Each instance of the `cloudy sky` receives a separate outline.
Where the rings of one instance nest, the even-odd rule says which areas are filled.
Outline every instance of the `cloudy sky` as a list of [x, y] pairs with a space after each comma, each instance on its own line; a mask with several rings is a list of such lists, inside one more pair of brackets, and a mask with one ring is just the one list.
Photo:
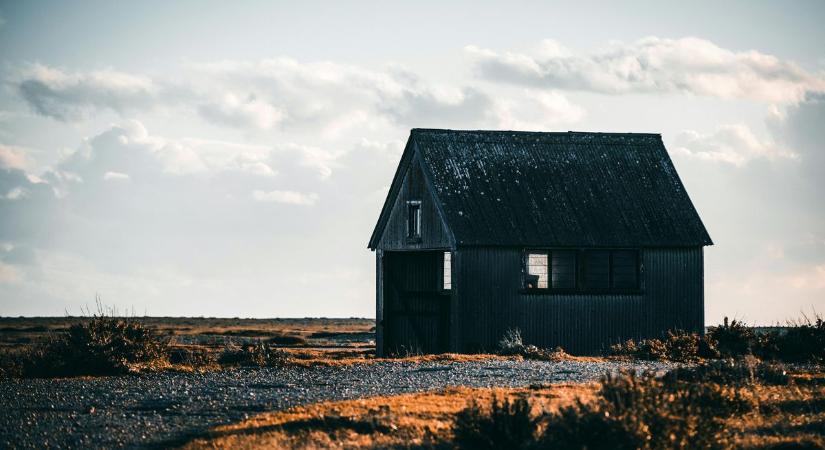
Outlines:
[[278, 316], [372, 316], [374, 312], [374, 255], [365, 248], [410, 127], [660, 133], [716, 245], [706, 250], [706, 321], [713, 325], [726, 314], [764, 325], [825, 309], [825, 31], [825, 2], [647, 2], [634, 4], [433, 2], [289, 2], [80, 2], [0, 2], [0, 316], [76, 314], [99, 294], [104, 303], [148, 315], [273, 317]]

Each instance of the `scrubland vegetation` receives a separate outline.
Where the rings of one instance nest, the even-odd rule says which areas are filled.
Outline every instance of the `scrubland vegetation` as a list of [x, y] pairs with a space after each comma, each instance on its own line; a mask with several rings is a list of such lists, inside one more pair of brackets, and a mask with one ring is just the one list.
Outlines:
[[766, 360], [773, 360], [794, 363], [825, 363], [825, 323], [821, 317], [816, 317], [814, 321], [807, 318], [790, 323], [785, 327], [759, 332], [740, 321], [724, 319], [723, 324], [710, 328], [704, 336], [676, 331], [671, 331], [662, 339], [629, 340], [611, 347], [610, 354], [616, 356], [624, 356], [652, 360], [668, 360], [682, 362], [694, 362], [705, 359], [736, 358], [751, 356]]
[[[599, 384], [534, 386], [530, 388], [485, 390], [460, 388], [440, 393], [427, 393], [320, 404], [262, 416], [249, 421], [219, 428], [189, 446], [226, 447], [289, 446], [324, 447], [340, 441], [353, 448], [384, 447], [413, 448], [584, 448], [591, 449], [774, 448], [823, 448], [825, 431], [825, 376], [820, 366], [825, 360], [825, 325], [819, 317], [814, 320], [800, 320], [784, 328], [759, 331], [735, 319], [711, 328], [703, 335], [672, 331], [660, 339], [632, 340], [612, 347], [607, 358], [661, 360], [685, 363], [665, 373], [633, 372], [606, 374]], [[149, 371], [219, 370], [223, 368], [331, 365], [378, 361], [360, 346], [338, 348], [333, 354], [322, 348], [309, 348], [307, 343], [353, 333], [367, 334], [367, 330], [305, 330], [300, 335], [256, 329], [254, 338], [232, 341], [254, 333], [239, 326], [209, 333], [229, 337], [217, 347], [183, 343], [138, 319], [100, 313], [78, 320], [36, 342], [1, 354], [0, 375], [15, 377], [56, 377], [122, 374]], [[558, 361], [589, 358], [569, 356], [560, 348], [549, 350], [525, 345], [518, 330], [509, 330], [501, 340], [498, 355], [433, 355], [409, 357], [407, 361], [476, 360], [494, 358]]]
[[764, 363], [753, 357], [738, 360], [718, 360], [678, 368], [662, 374], [629, 372], [605, 375], [599, 383], [543, 385], [509, 389], [502, 388], [484, 389], [454, 388], [441, 391], [316, 404], [263, 414], [235, 424], [217, 427], [208, 434], [189, 442], [188, 448], [340, 448], [585, 449], [703, 449], [726, 448], [759, 449], [822, 449], [825, 427], [825, 374], [818, 372], [800, 373], [790, 372], [779, 363]]

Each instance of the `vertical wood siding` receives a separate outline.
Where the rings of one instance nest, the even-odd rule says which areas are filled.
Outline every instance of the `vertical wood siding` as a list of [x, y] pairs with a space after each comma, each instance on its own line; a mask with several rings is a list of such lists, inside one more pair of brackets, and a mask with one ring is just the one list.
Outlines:
[[[393, 204], [387, 224], [379, 241], [378, 248], [386, 250], [448, 248], [450, 247], [450, 241], [447, 229], [439, 214], [432, 194], [427, 187], [419, 161], [413, 157], [403, 181], [402, 186]], [[421, 240], [417, 243], [409, 243], [407, 237], [407, 204], [408, 200], [421, 200]]]
[[460, 262], [453, 277], [453, 285], [461, 295], [456, 299], [459, 327], [458, 350], [474, 352], [494, 349], [507, 328], [519, 328], [526, 343], [548, 348], [559, 346], [574, 354], [592, 354], [601, 352], [612, 344], [631, 338], [659, 337], [670, 328], [696, 332], [702, 332], [704, 312], [702, 248], [644, 249], [641, 253], [642, 264], [640, 278], [642, 289], [640, 294], [529, 294], [522, 291], [521, 279], [522, 250], [513, 248], [481, 247], [458, 248], [456, 255]]

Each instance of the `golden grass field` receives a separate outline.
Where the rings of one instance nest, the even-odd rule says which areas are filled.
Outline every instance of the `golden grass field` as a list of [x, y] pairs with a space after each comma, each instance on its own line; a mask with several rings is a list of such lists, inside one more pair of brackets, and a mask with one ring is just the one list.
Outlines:
[[[453, 388], [442, 391], [334, 402], [328, 402], [293, 408], [285, 411], [261, 414], [239, 423], [216, 427], [208, 437], [196, 439], [185, 445], [185, 449], [333, 448], [398, 448], [435, 446], [451, 440], [454, 416], [472, 401], [488, 406], [494, 397], [505, 398], [527, 397], [531, 400], [534, 414], [555, 411], [578, 400], [592, 402], [600, 385], [596, 383], [546, 385], [528, 388], [501, 388], [485, 389]], [[825, 373], [798, 375], [796, 384], [791, 386], [756, 386], [753, 392], [759, 403], [759, 408], [745, 415], [728, 419], [726, 425], [735, 447], [760, 448], [773, 444], [804, 441], [821, 442], [825, 414], [822, 404], [825, 400]]]

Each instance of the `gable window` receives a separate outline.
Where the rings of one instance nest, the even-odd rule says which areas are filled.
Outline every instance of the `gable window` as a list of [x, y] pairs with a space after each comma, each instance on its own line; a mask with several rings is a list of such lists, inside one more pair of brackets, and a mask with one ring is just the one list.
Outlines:
[[536, 289], [582, 292], [626, 292], [640, 289], [639, 276], [639, 251], [631, 249], [600, 249], [598, 250], [557, 250], [527, 251], [525, 257], [525, 288], [529, 290]]
[[407, 238], [416, 238], [420, 237], [421, 217], [421, 201], [407, 201]]
[[443, 253], [443, 261], [442, 284], [442, 290], [451, 290], [452, 285], [451, 270], [451, 252], [448, 251]]

